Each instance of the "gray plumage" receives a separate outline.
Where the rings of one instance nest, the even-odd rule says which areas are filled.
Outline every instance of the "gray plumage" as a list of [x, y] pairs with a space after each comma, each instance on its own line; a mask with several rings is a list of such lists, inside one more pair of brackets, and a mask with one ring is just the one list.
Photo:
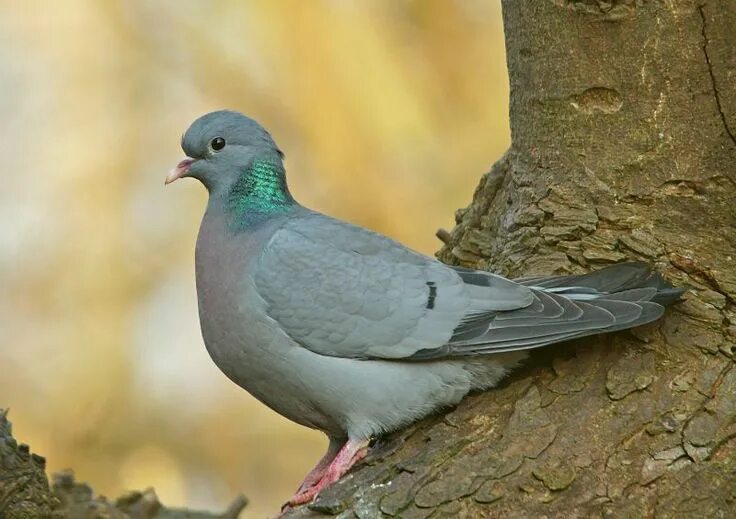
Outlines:
[[[183, 138], [183, 147], [192, 160], [186, 172], [176, 175], [200, 178], [211, 194], [196, 244], [196, 272], [201, 326], [206, 347], [217, 365], [230, 378], [267, 405], [295, 422], [325, 431], [332, 438], [366, 438], [399, 428], [441, 408], [456, 403], [471, 390], [491, 388], [524, 357], [524, 350], [579, 337], [629, 328], [657, 320], [665, 310], [662, 305], [678, 298], [680, 293], [639, 262], [617, 265], [586, 275], [527, 278], [512, 281], [490, 273], [449, 266], [417, 253], [384, 236], [303, 208], [287, 192], [280, 152], [267, 132], [252, 120], [233, 112], [214, 112], [196, 121]], [[211, 148], [218, 136], [227, 143], [219, 153]]]

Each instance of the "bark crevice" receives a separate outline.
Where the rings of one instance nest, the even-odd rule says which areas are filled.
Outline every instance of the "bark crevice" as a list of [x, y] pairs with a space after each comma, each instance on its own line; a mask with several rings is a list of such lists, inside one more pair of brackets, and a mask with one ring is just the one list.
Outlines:
[[717, 109], [726, 132], [735, 147], [736, 145], [736, 136], [730, 127], [723, 109], [715, 75], [713, 70], [713, 66], [708, 51], [708, 46], [709, 42], [706, 30], [707, 23], [704, 10], [706, 4], [698, 5], [698, 10], [702, 20], [702, 32], [703, 42], [702, 46], [712, 86], [713, 93]]

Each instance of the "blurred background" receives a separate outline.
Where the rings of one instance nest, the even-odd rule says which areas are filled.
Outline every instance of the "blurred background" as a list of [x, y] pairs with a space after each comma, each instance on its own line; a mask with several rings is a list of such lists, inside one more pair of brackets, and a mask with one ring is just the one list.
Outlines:
[[105, 496], [154, 485], [164, 504], [219, 509], [242, 490], [252, 501], [244, 517], [263, 517], [276, 511], [327, 447], [322, 435], [291, 423], [261, 405], [219, 373], [203, 347], [198, 326], [192, 252], [207, 193], [197, 182], [179, 182], [164, 189], [163, 176], [182, 156], [178, 140], [190, 122], [204, 112], [225, 107], [245, 112], [269, 128], [285, 153], [292, 194], [305, 205], [382, 232], [430, 255], [440, 247], [435, 229], [452, 227], [454, 209], [468, 205], [479, 178], [508, 146], [507, 82], [499, 1], [495, 0], [433, 1], [358, 0], [288, 1], [70, 1], [0, 2], [0, 309], [0, 407], [10, 407], [16, 437], [47, 457], [50, 472], [69, 467]]

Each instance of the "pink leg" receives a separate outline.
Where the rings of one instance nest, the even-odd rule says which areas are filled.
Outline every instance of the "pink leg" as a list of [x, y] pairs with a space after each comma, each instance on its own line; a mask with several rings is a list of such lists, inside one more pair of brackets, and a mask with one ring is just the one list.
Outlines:
[[365, 457], [367, 453], [369, 443], [369, 439], [362, 439], [358, 440], [350, 439], [345, 443], [332, 461], [323, 471], [324, 472], [320, 480], [315, 484], [307, 488], [299, 490], [289, 501], [287, 506], [295, 506], [310, 502], [322, 489], [337, 481], [356, 463]]
[[306, 476], [296, 492], [298, 494], [318, 483], [322, 478], [326, 470], [330, 464], [335, 458], [345, 442], [341, 440], [330, 438], [327, 452], [323, 456], [316, 465]]

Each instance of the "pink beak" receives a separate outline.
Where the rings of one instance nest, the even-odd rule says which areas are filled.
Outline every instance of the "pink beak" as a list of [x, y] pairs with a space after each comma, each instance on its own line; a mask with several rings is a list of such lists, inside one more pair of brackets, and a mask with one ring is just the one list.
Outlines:
[[177, 166], [171, 169], [166, 177], [165, 182], [165, 186], [184, 176], [188, 172], [190, 167], [195, 161], [195, 159], [187, 158], [178, 163]]

